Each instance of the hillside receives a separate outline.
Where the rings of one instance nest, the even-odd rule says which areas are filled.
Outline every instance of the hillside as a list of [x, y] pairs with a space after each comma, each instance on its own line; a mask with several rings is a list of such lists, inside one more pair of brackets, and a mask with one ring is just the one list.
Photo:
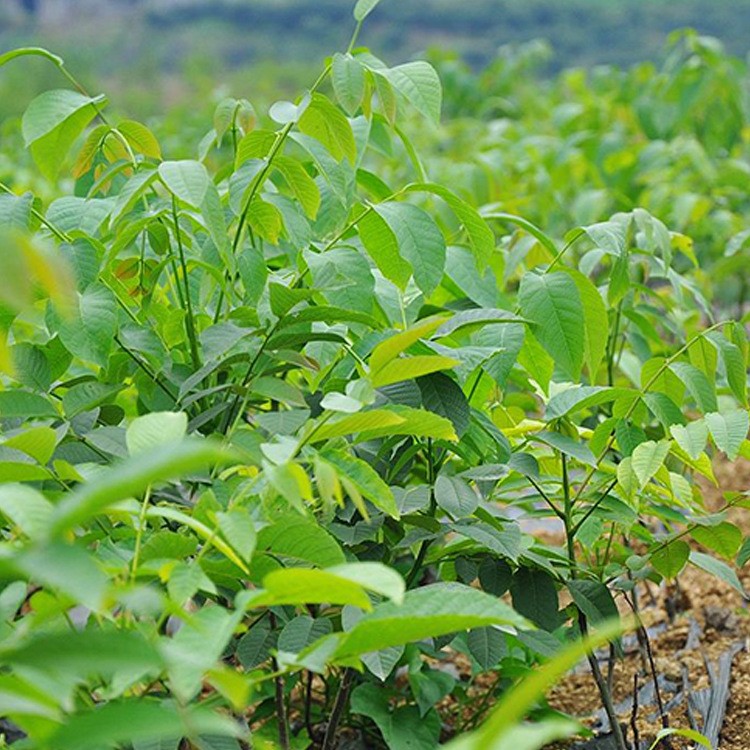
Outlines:
[[[98, 68], [108, 69], [146, 57], [161, 68], [176, 69], [196, 55], [205, 55], [232, 67], [265, 59], [306, 61], [318, 58], [345, 42], [350, 28], [350, 0], [181, 0], [4, 0], [0, 13], [0, 46], [5, 47], [23, 40], [46, 38], [52, 46], [75, 50], [85, 41], [86, 53], [97, 59]], [[455, 49], [475, 65], [488, 62], [500, 45], [537, 38], [549, 39], [556, 53], [551, 65], [557, 69], [573, 65], [612, 64], [626, 65], [656, 56], [666, 35], [674, 29], [688, 26], [721, 39], [733, 54], [744, 55], [747, 51], [746, 29], [750, 23], [750, 0], [566, 0], [469, 0], [459, 3], [448, 0], [413, 0], [409, 2], [384, 2], [373, 16], [362, 41], [392, 59], [407, 59], [433, 46]]]

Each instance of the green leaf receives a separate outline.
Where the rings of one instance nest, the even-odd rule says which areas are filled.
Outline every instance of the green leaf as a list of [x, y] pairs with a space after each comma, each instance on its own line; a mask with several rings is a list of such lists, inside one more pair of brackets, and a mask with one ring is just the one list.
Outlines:
[[217, 666], [243, 616], [243, 607], [238, 606], [232, 612], [217, 606], [205, 606], [192, 614], [175, 635], [160, 642], [160, 650], [168, 666], [169, 685], [173, 694], [181, 703], [185, 704], [197, 697], [200, 692], [207, 673]]
[[500, 661], [507, 653], [506, 634], [498, 629], [491, 627], [472, 629], [466, 636], [466, 641], [469, 654], [484, 672], [496, 667]]
[[736, 562], [737, 566], [742, 567], [750, 560], [750, 536], [744, 540], [744, 541], [738, 553]]
[[397, 426], [405, 420], [394, 412], [386, 409], [373, 409], [343, 417], [335, 421], [329, 421], [317, 428], [313, 427], [310, 432], [310, 442], [316, 442], [357, 433], [368, 430], [382, 429]]
[[646, 393], [642, 398], [650, 410], [666, 429], [670, 429], [675, 424], [682, 425], [686, 424], [686, 420], [682, 412], [672, 399], [662, 393]]
[[741, 405], [747, 408], [748, 404], [747, 389], [747, 370], [743, 354], [737, 346], [718, 333], [708, 335], [711, 341], [721, 354], [730, 388]]
[[141, 559], [145, 561], [153, 559], [182, 559], [195, 553], [199, 542], [194, 536], [176, 532], [165, 530], [154, 533], [146, 540], [141, 549]]
[[670, 450], [670, 443], [666, 441], [655, 442], [651, 440], [638, 445], [634, 450], [631, 457], [631, 462], [632, 469], [638, 479], [641, 490], [647, 484], [662, 466]]
[[627, 252], [615, 257], [610, 275], [610, 279], [607, 290], [607, 296], [608, 302], [611, 307], [616, 307], [621, 301], [630, 288], [630, 272]]
[[510, 727], [499, 737], [489, 737], [482, 733], [481, 729], [470, 733], [465, 733], [445, 745], [446, 750], [541, 750], [556, 740], [564, 740], [580, 733], [580, 725], [577, 721], [550, 715], [532, 723], [520, 723]]
[[[633, 451], [637, 445], [648, 440], [645, 432], [639, 427], [619, 418], [616, 423], [615, 433], [618, 447], [625, 458], [631, 456]], [[600, 452], [608, 435], [602, 434], [601, 438], [597, 441], [596, 450]], [[592, 438], [591, 445], [594, 451], [594, 441]], [[608, 425], [605, 429], [608, 431], [610, 428]]]
[[479, 496], [466, 481], [459, 477], [443, 475], [437, 477], [434, 489], [435, 499], [438, 505], [454, 519], [464, 518], [473, 514], [479, 504]]
[[681, 737], [701, 745], [709, 750], [713, 747], [710, 741], [704, 735], [697, 731], [691, 729], [675, 728], [664, 728], [659, 731], [656, 736], [653, 743], [650, 745], [649, 750], [656, 750], [665, 738], [670, 737]]
[[213, 182], [209, 182], [203, 201], [200, 206], [201, 216], [211, 239], [217, 249], [224, 264], [228, 267], [233, 267], [233, 261], [230, 257], [231, 246], [227, 234], [227, 227], [219, 193]]
[[161, 159], [161, 150], [158, 142], [156, 138], [149, 128], [139, 122], [131, 120], [126, 120], [121, 122], [117, 125], [117, 129], [126, 139], [134, 152], [139, 153], [147, 157], [157, 160]]
[[133, 700], [114, 701], [74, 715], [48, 739], [59, 750], [108, 750], [131, 742], [150, 742], [188, 737], [195, 739], [199, 734], [241, 737], [242, 733], [238, 724], [231, 718], [202, 707], [179, 708], [173, 704], [141, 697]]
[[294, 507], [300, 512], [304, 512], [304, 504], [313, 502], [311, 482], [306, 471], [299, 463], [289, 460], [290, 449], [295, 447], [293, 442], [287, 440], [286, 444], [282, 443], [268, 444], [264, 445], [264, 452], [267, 457], [273, 460], [274, 464], [266, 464], [265, 468], [267, 477], [274, 489]]
[[[353, 15], [356, 21], [361, 22], [371, 13], [380, 2], [382, 0], [357, 0], [353, 11]], [[0, 64], [4, 61], [0, 58]]]
[[672, 436], [680, 447], [695, 461], [705, 449], [708, 438], [709, 430], [705, 420], [702, 419], [691, 422], [684, 426], [680, 425], [671, 425], [670, 430]]
[[339, 475], [352, 483], [361, 494], [377, 508], [393, 518], [399, 518], [399, 512], [392, 491], [369, 464], [360, 459], [342, 452], [326, 451], [320, 455], [334, 467]]
[[30, 103], [22, 118], [22, 130], [26, 146], [30, 148], [33, 158], [46, 178], [54, 180], [70, 148], [89, 123], [96, 115], [99, 107], [106, 103], [105, 97], [101, 96], [92, 98], [72, 90], [53, 90], [42, 93]]
[[294, 568], [279, 569], [268, 574], [263, 580], [264, 593], [258, 598], [253, 600], [253, 606], [270, 605], [298, 605], [328, 602], [332, 604], [343, 605], [349, 604], [369, 611], [372, 607], [367, 591], [371, 591], [381, 594], [399, 602], [403, 600], [404, 590], [404, 582], [395, 570], [379, 563], [369, 562], [361, 562], [341, 565], [323, 570], [316, 569]]
[[60, 535], [91, 517], [103, 512], [115, 503], [144, 491], [149, 485], [181, 476], [230, 459], [232, 455], [212, 441], [185, 440], [177, 444], [170, 444], [131, 458], [115, 465], [92, 481], [82, 485], [63, 499], [56, 507], [49, 531], [50, 535]]
[[470, 408], [464, 392], [456, 382], [446, 375], [439, 373], [435, 373], [417, 378], [417, 383], [421, 393], [424, 408], [451, 421], [458, 436], [460, 437], [468, 430], [470, 415]]
[[578, 379], [583, 364], [585, 321], [584, 312], [577, 286], [574, 280], [566, 273], [559, 272], [543, 275], [527, 272], [522, 278], [519, 290], [519, 302], [522, 314], [526, 318], [532, 321], [532, 331], [561, 370], [574, 381]]
[[550, 631], [554, 630], [560, 623], [558, 596], [553, 577], [547, 572], [537, 569], [522, 567], [514, 574], [510, 590], [514, 607], [518, 612], [545, 630]]
[[34, 458], [39, 464], [46, 465], [52, 457], [58, 441], [58, 434], [51, 427], [35, 427], [13, 436], [1, 444], [5, 447], [19, 450]]
[[51, 417], [55, 418], [60, 417], [58, 413], [47, 399], [40, 395], [19, 390], [0, 391], [0, 418], [22, 418], [27, 419]]
[[311, 296], [309, 290], [292, 288], [272, 281], [269, 285], [269, 299], [272, 311], [277, 317], [282, 318], [288, 314], [294, 307]]
[[[0, 55], [0, 67], [13, 60], [23, 56], [41, 56], [52, 62], [60, 68], [65, 64], [62, 58], [43, 48], [39, 47], [28, 47], [16, 48]], [[363, 3], [370, 3], [374, 6], [381, 0], [362, 0]]]
[[70, 674], [84, 678], [92, 674], [111, 675], [121, 670], [148, 671], [156, 674], [164, 665], [156, 649], [142, 636], [134, 631], [124, 631], [87, 629], [70, 631], [66, 633], [58, 632], [38, 633], [16, 648], [10, 648], [3, 653], [3, 662], [59, 674]]
[[298, 121], [298, 127], [301, 132], [314, 138], [322, 144], [336, 161], [341, 161], [344, 157], [353, 164], [356, 160], [357, 150], [351, 125], [342, 112], [324, 95], [316, 92], [312, 96], [308, 105]]
[[495, 242], [494, 235], [487, 223], [475, 208], [444, 186], [434, 183], [415, 183], [406, 187], [407, 191], [428, 192], [441, 198], [452, 210], [465, 229], [477, 266], [480, 272], [484, 270], [495, 250]]
[[718, 448], [726, 453], [730, 461], [734, 461], [739, 454], [742, 445], [747, 436], [750, 425], [750, 419], [747, 412], [743, 410], [738, 410], [733, 412], [723, 413], [716, 412], [705, 415], [705, 420], [714, 442]]
[[387, 427], [363, 431], [360, 435], [360, 440], [369, 440], [389, 435], [410, 435], [416, 437], [426, 437], [454, 441], [458, 439], [453, 426], [449, 420], [426, 410], [397, 405], [392, 405], [391, 410], [399, 416], [402, 421], [396, 425]]
[[42, 537], [46, 531], [52, 514], [53, 506], [43, 495], [33, 488], [19, 484], [5, 483], [0, 486], [0, 513], [25, 534], [33, 539]]
[[216, 535], [215, 531], [194, 517], [186, 513], [169, 506], [148, 507], [145, 518], [154, 518], [165, 519], [191, 529], [209, 545], [213, 546], [241, 570], [247, 574], [247, 567], [240, 556], [236, 554], [233, 548], [226, 544], [222, 538]]
[[452, 528], [454, 532], [474, 541], [483, 548], [505, 558], [516, 561], [522, 550], [520, 528], [515, 524], [509, 524], [503, 528], [499, 529], [487, 523], [465, 523], [456, 523]]
[[378, 727], [389, 750], [432, 750], [438, 746], [441, 724], [440, 718], [434, 709], [422, 716], [417, 706], [411, 705], [392, 709], [385, 690], [373, 684], [364, 684], [357, 687], [351, 696], [351, 711], [371, 718]]
[[366, 85], [365, 71], [361, 63], [349, 54], [336, 53], [332, 59], [331, 78], [335, 95], [342, 107], [350, 116], [354, 115], [363, 101]]
[[426, 375], [458, 366], [460, 362], [456, 359], [443, 356], [431, 355], [421, 355], [413, 357], [400, 358], [393, 360], [380, 369], [372, 378], [372, 383], [374, 387], [378, 388], [395, 383], [414, 379]]
[[723, 522], [716, 525], [696, 526], [691, 531], [692, 538], [703, 546], [717, 553], [722, 557], [728, 560], [732, 559], [739, 549], [742, 542], [742, 534], [739, 528], [728, 522]]
[[257, 118], [255, 110], [251, 103], [245, 99], [237, 99], [229, 97], [221, 101], [217, 106], [214, 112], [213, 122], [217, 140], [220, 146], [224, 137], [231, 128], [239, 128], [246, 132], [251, 132], [256, 123]]
[[54, 722], [60, 722], [61, 718], [56, 697], [50, 693], [38, 688], [31, 682], [17, 675], [6, 674], [0, 677], [0, 710], [4, 716], [20, 719], [24, 717], [35, 717], [48, 719]]
[[407, 330], [392, 336], [380, 343], [373, 350], [369, 362], [371, 374], [375, 376], [381, 369], [416, 342], [428, 336], [439, 328], [444, 321], [439, 318], [430, 318], [419, 322]]
[[670, 364], [670, 368], [675, 375], [684, 383], [694, 400], [699, 410], [703, 413], [713, 412], [717, 410], [717, 405], [716, 394], [714, 388], [704, 373], [695, 366], [685, 362], [674, 362]]
[[115, 296], [106, 286], [92, 283], [83, 293], [78, 295], [76, 308], [70, 316], [62, 319], [58, 329], [61, 342], [70, 353], [82, 359], [101, 366], [106, 366], [117, 329], [117, 304]]
[[122, 390], [124, 386], [108, 384], [97, 381], [88, 381], [74, 385], [66, 391], [62, 399], [63, 410], [66, 417], [70, 419], [78, 415], [91, 410], [113, 399], [114, 396]]
[[574, 269], [566, 269], [566, 273], [572, 277], [578, 290], [583, 308], [585, 323], [584, 354], [584, 361], [588, 370], [590, 382], [595, 382], [596, 375], [605, 353], [609, 332], [609, 327], [607, 310], [601, 295], [595, 285], [585, 275]]
[[[398, 202], [386, 202], [372, 206], [372, 210], [384, 220], [395, 238], [399, 254], [412, 267], [414, 279], [418, 287], [428, 295], [435, 290], [442, 278], [446, 255], [446, 246], [442, 233], [431, 216], [421, 209], [408, 203]], [[363, 238], [365, 245], [371, 250]]]
[[650, 560], [655, 570], [667, 579], [673, 579], [681, 572], [688, 560], [690, 555], [690, 548], [688, 544], [682, 540], [675, 540], [658, 550], [650, 556]]
[[512, 570], [509, 564], [503, 559], [495, 559], [491, 557], [485, 557], [479, 567], [478, 577], [483, 590], [498, 597], [503, 595], [509, 589], [512, 582]]
[[273, 167], [281, 173], [307, 215], [311, 219], [315, 219], [319, 209], [321, 200], [320, 192], [315, 182], [310, 176], [301, 163], [294, 159], [280, 154], [273, 160]]
[[572, 457], [585, 464], [591, 466], [596, 466], [596, 459], [591, 450], [588, 446], [581, 442], [561, 433], [549, 431], [544, 431], [534, 435], [532, 439], [540, 441], [552, 447], [565, 455]]
[[615, 256], [620, 256], [625, 253], [626, 247], [626, 235], [628, 227], [628, 221], [612, 220], [581, 227], [581, 230], [586, 233], [592, 242], [598, 247]]
[[715, 576], [732, 587], [744, 597], [748, 596], [747, 595], [734, 569], [730, 567], [725, 563], [710, 556], [696, 551], [691, 551], [689, 558], [690, 562], [699, 568]]
[[567, 586], [577, 607], [595, 625], [619, 616], [617, 607], [607, 586], [600, 581], [588, 580], [571, 580], [567, 582]]
[[535, 336], [530, 332], [524, 334], [522, 345], [516, 357], [518, 363], [526, 372], [531, 380], [536, 382], [545, 393], [549, 393], [549, 385], [555, 371], [555, 361], [547, 352]]
[[[320, 402], [320, 407], [325, 410], [341, 413], [352, 414], [360, 411], [363, 407], [363, 403], [357, 399], [342, 393], [335, 391], [330, 391], [324, 395]], [[377, 418], [378, 414], [374, 414], [373, 419]]]
[[378, 76], [384, 77], [396, 91], [400, 94], [419, 112], [435, 124], [439, 124], [442, 101], [442, 89], [439, 77], [434, 68], [428, 63], [424, 61], [416, 61], [390, 68], [384, 68], [373, 71]]
[[31, 210], [33, 206], [34, 198], [30, 192], [20, 196], [5, 194], [0, 195], [0, 228], [25, 231], [29, 229], [31, 218]]
[[155, 448], [177, 442], [185, 437], [188, 423], [187, 416], [184, 412], [154, 412], [135, 418], [128, 427], [126, 433], [126, 445], [131, 456], [151, 451]]
[[113, 209], [113, 203], [111, 199], [89, 199], [70, 196], [64, 196], [53, 201], [47, 209], [46, 219], [58, 229], [70, 233], [79, 232], [92, 236], [96, 234]]
[[266, 619], [262, 619], [255, 623], [239, 641], [237, 645], [236, 656], [243, 668], [250, 669], [257, 667], [271, 657], [271, 649], [275, 648], [277, 639], [277, 633], [271, 629], [270, 625]]
[[337, 659], [346, 659], [373, 651], [473, 628], [494, 625], [509, 625], [517, 627], [528, 627], [528, 622], [503, 601], [470, 587], [453, 583], [437, 583], [407, 592], [401, 605], [391, 602], [379, 605], [343, 636], [335, 653]]
[[246, 508], [234, 508], [228, 511], [216, 513], [217, 525], [223, 536], [244, 562], [249, 562], [255, 549], [256, 543], [256, 533], [253, 519]]
[[270, 203], [256, 197], [249, 206], [247, 213], [247, 219], [248, 223], [255, 233], [272, 244], [277, 244], [283, 228], [283, 218], [278, 208]]
[[331, 633], [332, 629], [330, 621], [324, 617], [315, 619], [306, 614], [291, 619], [284, 627], [279, 635], [278, 642], [279, 650], [297, 654], [302, 651], [315, 641]]
[[208, 191], [211, 180], [206, 168], [201, 162], [190, 160], [170, 161], [162, 162], [158, 168], [158, 174], [165, 185], [174, 196], [194, 208], [200, 208]]
[[8, 350], [12, 363], [13, 377], [21, 384], [33, 389], [37, 392], [46, 392], [53, 382], [50, 363], [41, 347], [26, 343], [17, 343]]
[[289, 565], [316, 565], [322, 568], [328, 568], [345, 563], [344, 555], [337, 541], [319, 524], [296, 513], [280, 517], [274, 524], [259, 530], [256, 557], [260, 551], [270, 552], [275, 557], [280, 557]]
[[92, 557], [79, 547], [48, 541], [41, 546], [28, 548], [16, 556], [14, 562], [21, 571], [33, 581], [69, 596], [76, 602], [80, 603], [97, 612], [101, 611], [109, 581]]
[[373, 209], [364, 213], [357, 222], [357, 228], [362, 242], [367, 252], [385, 277], [404, 290], [412, 274], [411, 266], [400, 255], [398, 240], [386, 221]]
[[368, 670], [382, 681], [386, 680], [400, 660], [404, 653], [404, 646], [393, 647], [362, 655], [360, 658]]

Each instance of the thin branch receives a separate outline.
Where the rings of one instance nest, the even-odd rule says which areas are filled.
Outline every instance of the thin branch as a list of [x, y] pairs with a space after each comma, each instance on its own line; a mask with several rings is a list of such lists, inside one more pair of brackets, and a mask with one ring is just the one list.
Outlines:
[[350, 692], [354, 682], [355, 672], [352, 668], [345, 668], [343, 676], [335, 700], [328, 723], [322, 747], [322, 750], [333, 750], [338, 727], [348, 702]]
[[559, 509], [536, 481], [530, 476], [526, 476], [527, 479], [532, 485], [543, 499], [558, 518], [564, 523], [566, 522], [566, 518], [563, 512]]
[[588, 509], [584, 515], [574, 526], [571, 533], [574, 538], [578, 532], [591, 515], [596, 511], [601, 504], [609, 495], [611, 491], [617, 483], [618, 479], [614, 479], [607, 488], [592, 506]]

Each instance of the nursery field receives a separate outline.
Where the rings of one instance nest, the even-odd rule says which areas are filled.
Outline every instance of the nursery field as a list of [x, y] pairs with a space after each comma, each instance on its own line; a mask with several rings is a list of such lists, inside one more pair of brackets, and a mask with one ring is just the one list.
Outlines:
[[750, 733], [750, 568], [750, 464], [747, 327], [750, 298], [750, 70], [713, 38], [687, 31], [671, 34], [657, 63], [570, 69], [545, 77], [548, 48], [538, 41], [504, 48], [479, 71], [447, 52], [395, 65], [358, 43], [380, 0], [358, 0], [353, 6], [350, 44], [328, 57], [295, 98], [266, 101], [251, 79], [242, 94], [141, 121], [81, 82], [81, 72], [44, 47], [22, 47], [0, 54], [0, 77], [27, 66], [57, 82], [0, 125], [0, 745], [39, 750], [380, 750], [643, 750], [699, 748], [746, 750]]

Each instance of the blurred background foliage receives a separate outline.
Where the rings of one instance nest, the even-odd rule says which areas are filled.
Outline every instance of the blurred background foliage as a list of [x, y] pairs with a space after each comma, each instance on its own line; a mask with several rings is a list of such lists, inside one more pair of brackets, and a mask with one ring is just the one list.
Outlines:
[[[750, 172], [750, 128], [746, 29], [750, 27], [750, 0], [424, 0], [381, 3], [358, 41], [393, 63], [425, 55], [437, 68], [445, 90], [442, 128], [419, 127], [419, 145], [432, 178], [451, 185], [473, 204], [496, 203], [502, 210], [520, 214], [561, 236], [569, 226], [588, 224], [640, 205], [695, 241], [696, 257], [709, 272], [716, 300], [732, 311], [741, 309], [750, 295], [750, 281], [742, 271], [750, 253], [750, 205], [746, 188]], [[307, 89], [330, 51], [344, 48], [350, 29], [351, 0], [34, 0], [4, 0], [0, 5], [0, 50], [31, 43], [58, 51], [91, 91], [106, 91], [114, 112], [146, 122], [156, 133], [169, 159], [192, 158], [218, 102], [228, 96], [249, 98], [266, 127], [269, 104]], [[50, 63], [28, 59], [5, 66], [0, 77], [0, 179], [18, 190], [32, 189], [43, 200], [53, 200], [66, 185], [51, 185], [37, 176], [20, 137], [20, 114], [39, 91], [68, 85]], [[398, 149], [384, 153], [376, 169], [395, 184], [413, 179], [409, 159]]]
[[[239, 87], [256, 98], [281, 90], [292, 93], [309, 84], [307, 71], [332, 50], [342, 48], [349, 32], [350, 0], [168, 0], [4, 0], [0, 5], [0, 50], [33, 43], [57, 50], [74, 69], [86, 72], [90, 87], [106, 90], [133, 116], [146, 117], [179, 103], [213, 96], [217, 78], [235, 95]], [[750, 25], [750, 0], [454, 0], [413, 0], [383, 3], [369, 21], [360, 42], [395, 63], [420, 56], [433, 49], [451, 50], [475, 69], [483, 69], [495, 59], [501, 46], [543, 38], [551, 44], [541, 70], [548, 75], [566, 68], [605, 65], [625, 66], [659, 58], [666, 35], [678, 28], [688, 27], [720, 39], [732, 55], [745, 56]], [[54, 71], [24, 68], [10, 76], [6, 70], [0, 82], [0, 117], [20, 111], [27, 100], [50, 84]]]

